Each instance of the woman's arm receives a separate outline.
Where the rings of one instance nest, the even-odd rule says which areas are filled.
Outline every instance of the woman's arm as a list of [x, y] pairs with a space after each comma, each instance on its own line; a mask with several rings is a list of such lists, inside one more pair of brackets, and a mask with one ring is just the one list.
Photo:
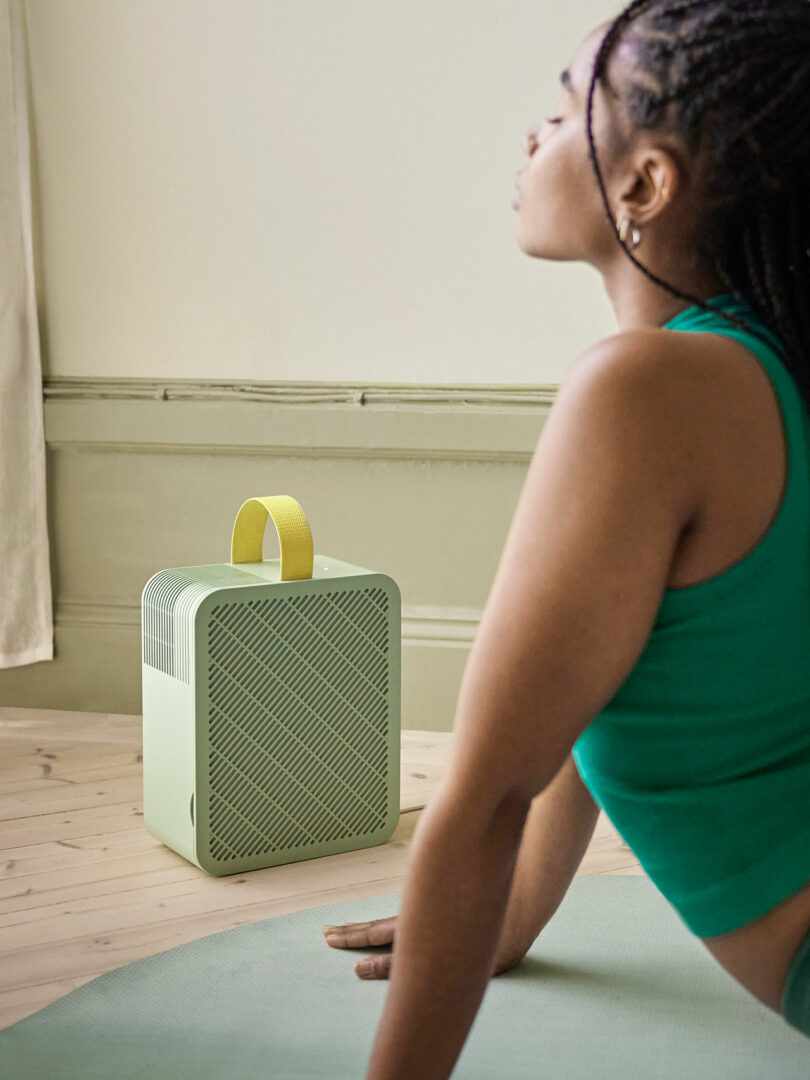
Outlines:
[[493, 968], [528, 805], [512, 800], [504, 801], [486, 823], [450, 791], [439, 789], [423, 812], [414, 833], [403, 892], [388, 989], [364, 1080], [448, 1080], [473, 1024]]
[[599, 814], [599, 808], [579, 774], [573, 756], [569, 755], [553, 780], [533, 801], [525, 824], [503, 927], [499, 955], [511, 966], [518, 964], [561, 903], [590, 843]]

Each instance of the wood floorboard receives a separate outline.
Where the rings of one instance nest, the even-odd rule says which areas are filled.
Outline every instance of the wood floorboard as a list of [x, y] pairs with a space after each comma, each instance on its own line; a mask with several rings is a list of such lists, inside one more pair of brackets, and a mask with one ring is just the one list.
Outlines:
[[[420, 813], [437, 788], [451, 745], [452, 733], [402, 732], [400, 820], [390, 840], [383, 845], [221, 878], [212, 878], [152, 837], [143, 826], [141, 776], [141, 717], [116, 714], [0, 708], [0, 1027], [8, 1026], [105, 971], [169, 948], [232, 927], [326, 904], [402, 891], [409, 847]], [[578, 873], [644, 874], [642, 868], [602, 813]]]

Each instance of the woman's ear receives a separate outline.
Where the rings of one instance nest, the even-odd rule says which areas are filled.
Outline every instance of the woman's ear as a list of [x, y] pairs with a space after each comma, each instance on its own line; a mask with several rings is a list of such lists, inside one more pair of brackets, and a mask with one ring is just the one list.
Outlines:
[[680, 188], [681, 168], [677, 158], [668, 150], [659, 146], [643, 146], [634, 151], [629, 158], [627, 169], [618, 192], [618, 212], [623, 216], [628, 216], [635, 225], [642, 226], [655, 220], [673, 200]]

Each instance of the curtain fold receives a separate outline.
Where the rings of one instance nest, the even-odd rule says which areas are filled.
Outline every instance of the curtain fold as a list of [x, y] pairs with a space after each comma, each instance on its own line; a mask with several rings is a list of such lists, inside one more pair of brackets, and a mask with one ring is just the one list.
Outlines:
[[46, 465], [41, 362], [33, 267], [29, 129], [26, 90], [25, 16], [23, 0], [0, 0], [0, 239], [0, 669], [53, 659], [53, 623], [46, 493]]

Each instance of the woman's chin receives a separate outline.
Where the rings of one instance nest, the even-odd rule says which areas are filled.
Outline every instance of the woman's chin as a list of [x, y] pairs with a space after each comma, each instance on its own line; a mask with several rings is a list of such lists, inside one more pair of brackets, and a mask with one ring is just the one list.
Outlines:
[[519, 220], [516, 235], [517, 244], [526, 255], [537, 258], [558, 261], [570, 261], [576, 257], [570, 250], [570, 246], [566, 245], [565, 238], [559, 237], [556, 243], [554, 237], [550, 231], [545, 231], [540, 227], [536, 225], [529, 231], [525, 222]]
[[564, 260], [569, 257], [552, 248], [546, 243], [536, 237], [530, 237], [522, 236], [518, 230], [517, 241], [518, 247], [528, 256], [541, 259], [558, 260]]

